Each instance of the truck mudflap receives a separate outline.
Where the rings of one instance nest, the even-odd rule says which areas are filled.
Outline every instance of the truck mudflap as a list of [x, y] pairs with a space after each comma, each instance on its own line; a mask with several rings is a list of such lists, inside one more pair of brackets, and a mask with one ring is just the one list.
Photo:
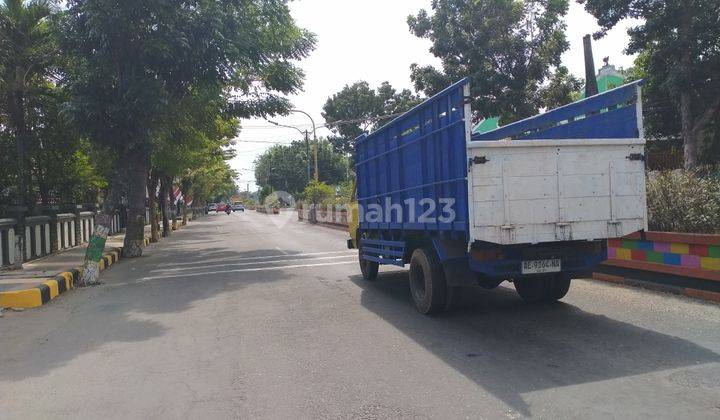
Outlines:
[[564, 273], [570, 275], [583, 275], [591, 272], [598, 265], [607, 259], [607, 243], [603, 240], [583, 241], [536, 245], [499, 246], [491, 244], [485, 244], [473, 247], [470, 252], [469, 265], [472, 271], [487, 277], [509, 279], [525, 276], [539, 275], [551, 273]]

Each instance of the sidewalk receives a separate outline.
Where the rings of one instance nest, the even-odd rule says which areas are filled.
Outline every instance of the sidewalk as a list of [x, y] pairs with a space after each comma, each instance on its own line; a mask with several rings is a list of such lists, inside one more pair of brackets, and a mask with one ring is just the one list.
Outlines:
[[[44, 304], [66, 291], [73, 288], [80, 275], [87, 244], [80, 246], [25, 263], [22, 270], [8, 271], [0, 271], [0, 307], [25, 308], [33, 308]], [[107, 239], [104, 255], [100, 262], [100, 270], [102, 271], [119, 260], [125, 235], [121, 233]], [[145, 232], [145, 244], [149, 245], [150, 227], [146, 225]]]
[[[13, 291], [33, 287], [45, 280], [53, 278], [58, 274], [73, 268], [78, 268], [82, 266], [84, 259], [87, 243], [80, 246], [66, 250], [62, 252], [49, 255], [40, 259], [24, 263], [22, 270], [6, 271], [0, 271], [0, 292]], [[108, 237], [105, 248], [106, 252], [122, 246], [125, 234], [121, 233], [112, 237]]]

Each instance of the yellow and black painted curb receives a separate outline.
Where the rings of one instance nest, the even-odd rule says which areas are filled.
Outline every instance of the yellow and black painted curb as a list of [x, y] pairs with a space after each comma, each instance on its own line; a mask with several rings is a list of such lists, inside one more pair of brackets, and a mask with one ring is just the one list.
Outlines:
[[[79, 279], [82, 272], [82, 268], [76, 268], [61, 273], [31, 288], [4, 292], [0, 292], [0, 308], [8, 308], [27, 309], [41, 306], [63, 293], [74, 288], [75, 284]], [[118, 261], [119, 261], [122, 255], [122, 247], [117, 247], [104, 254], [99, 263], [99, 268], [102, 272]], [[145, 246], [149, 245], [150, 239], [144, 237], [144, 242]]]

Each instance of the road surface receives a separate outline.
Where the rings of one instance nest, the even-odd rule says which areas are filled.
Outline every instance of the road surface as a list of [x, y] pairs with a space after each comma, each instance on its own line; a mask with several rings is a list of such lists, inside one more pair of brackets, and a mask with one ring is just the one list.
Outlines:
[[119, 263], [103, 274], [103, 286], [70, 292], [37, 310], [6, 313], [0, 320], [0, 419], [50, 418], [441, 418], [720, 418], [720, 306], [676, 296], [582, 280], [578, 280], [562, 303], [549, 306], [522, 303], [511, 288], [466, 291], [457, 311], [432, 318], [414, 312], [404, 271], [385, 270], [376, 284], [365, 284], [360, 277], [355, 254], [345, 249], [345, 232], [301, 224], [295, 218], [248, 213], [211, 215], [149, 248], [143, 258]]

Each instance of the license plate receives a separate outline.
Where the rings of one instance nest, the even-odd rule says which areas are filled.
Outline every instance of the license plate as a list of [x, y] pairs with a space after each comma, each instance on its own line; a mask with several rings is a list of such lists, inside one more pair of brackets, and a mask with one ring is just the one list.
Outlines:
[[549, 259], [547, 260], [538, 260], [522, 261], [522, 274], [533, 274], [552, 273], [561, 272], [561, 259]]

